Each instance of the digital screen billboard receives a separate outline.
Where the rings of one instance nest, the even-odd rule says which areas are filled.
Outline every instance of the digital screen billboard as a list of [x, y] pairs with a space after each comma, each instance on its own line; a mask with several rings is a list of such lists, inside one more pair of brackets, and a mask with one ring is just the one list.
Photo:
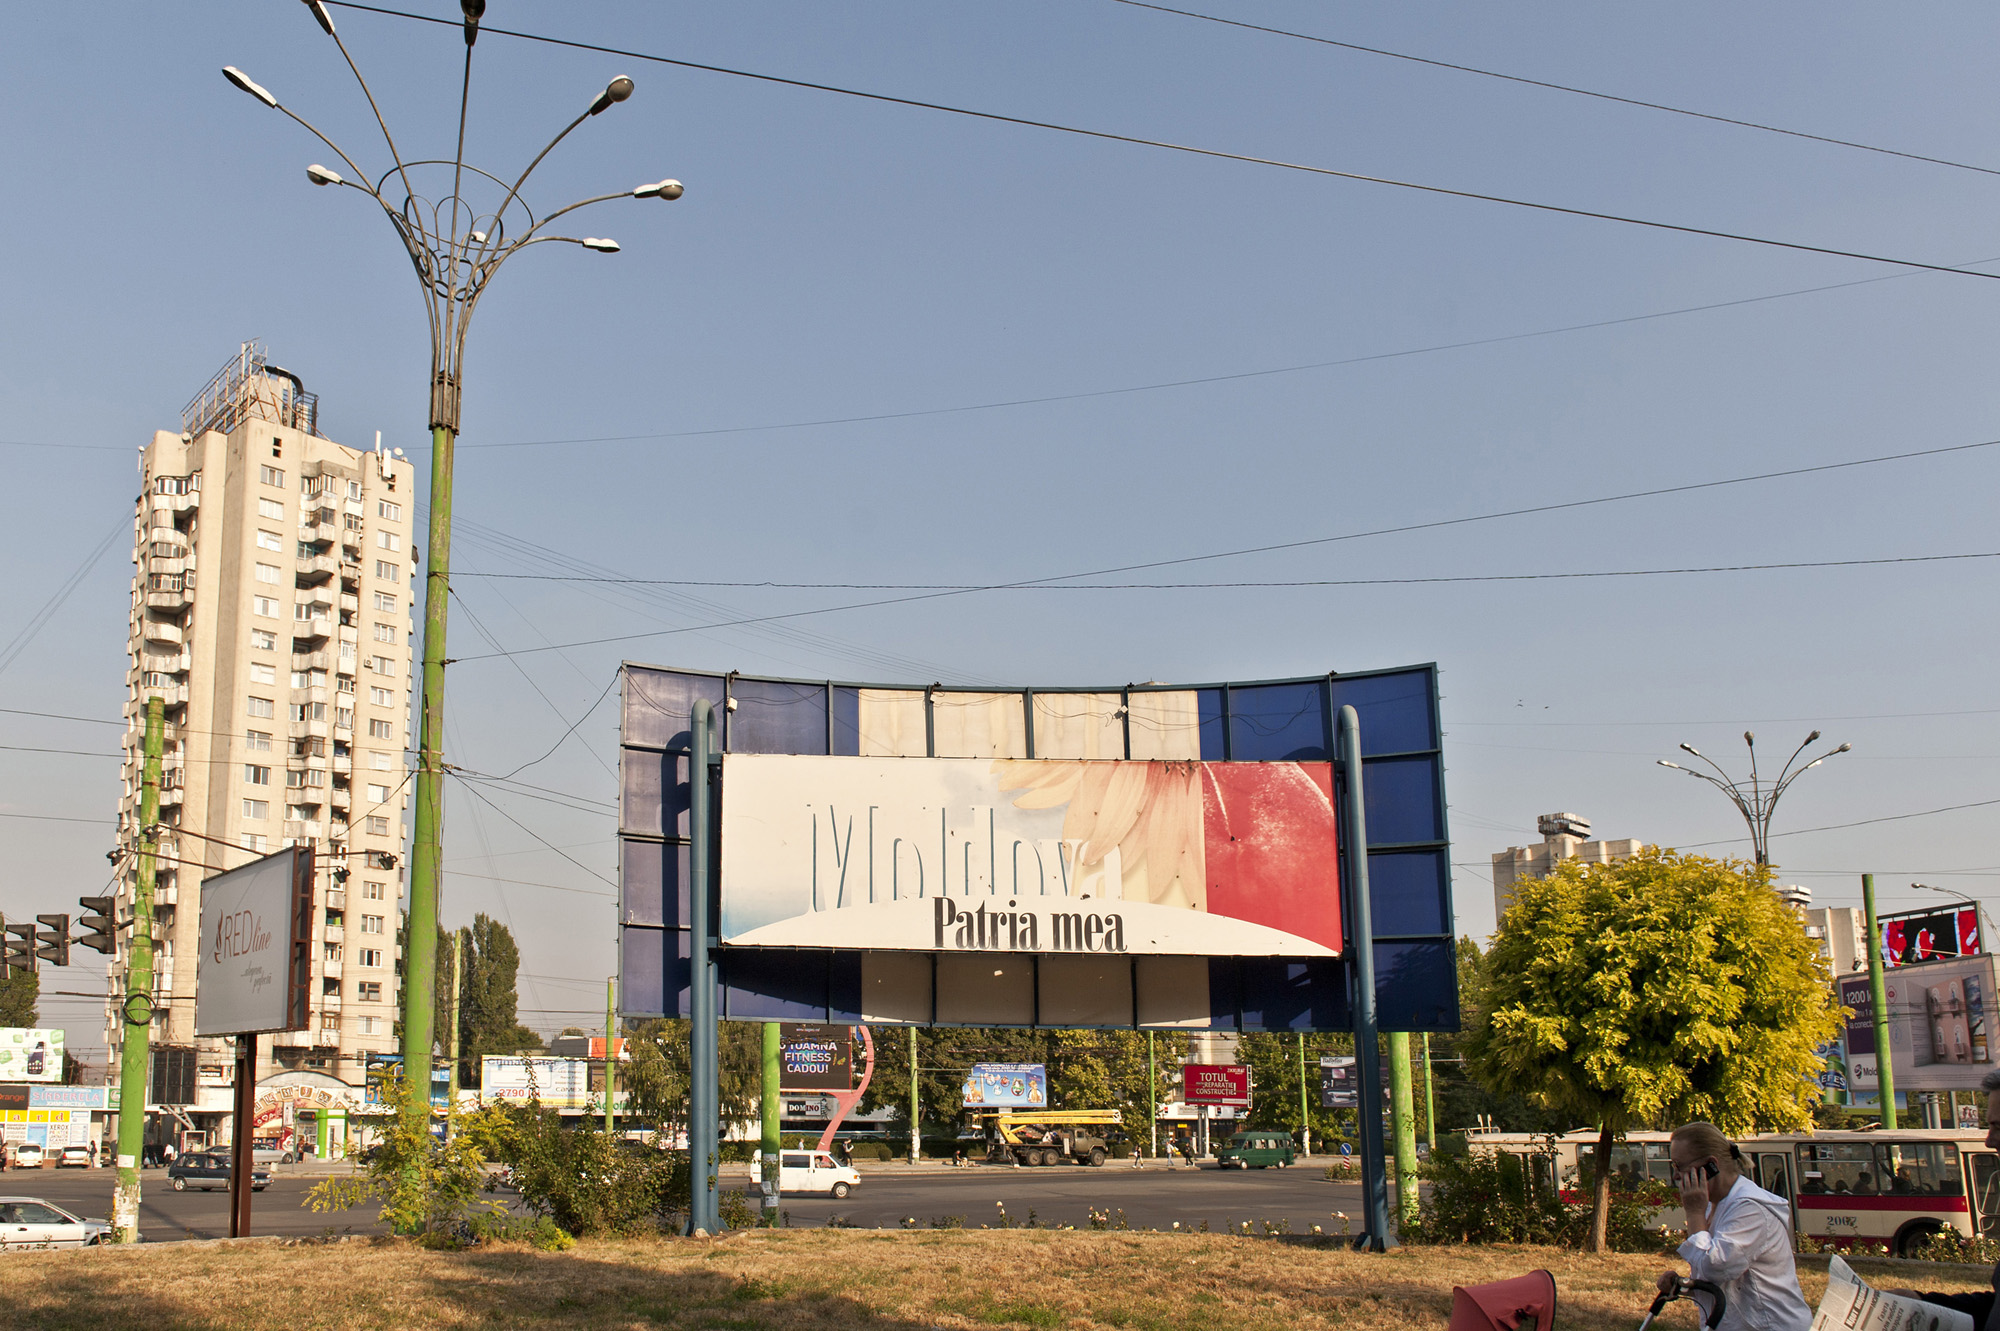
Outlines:
[[990, 1109], [1043, 1108], [1048, 1104], [1046, 1069], [1044, 1064], [998, 1063], [974, 1064], [962, 1087], [963, 1107]]
[[1983, 952], [1977, 908], [1969, 906], [1963, 908], [1899, 913], [1877, 919], [1882, 934], [1879, 942], [1885, 965], [1892, 967], [1977, 955]]
[[850, 1027], [823, 1024], [783, 1023], [780, 1028], [780, 1089], [784, 1091], [847, 1091], [853, 1087]]
[[[1338, 709], [1353, 705], [1359, 717], [1379, 1029], [1455, 1031], [1459, 1018], [1436, 668], [1428, 666], [1249, 683], [1017, 689], [883, 686], [673, 670], [627, 663], [620, 679], [620, 998], [629, 1017], [686, 1015], [689, 1003], [689, 725], [697, 699], [714, 707], [722, 767], [710, 776], [721, 846], [710, 884], [721, 1018], [728, 1020], [1082, 1028], [1323, 1031], [1351, 1029], [1352, 899], [1340, 872], [1346, 774], [1334, 758]], [[1238, 771], [1272, 798], [1264, 807], [1304, 863], [1284, 868], [1286, 838], [1242, 838], [1233, 819], [1253, 812], [1227, 785]], [[1119, 895], [1083, 894], [1087, 876]], [[1152, 790], [1170, 776], [1185, 784], [1177, 793]], [[1102, 814], [1104, 836], [1080, 834]], [[758, 846], [753, 817], [773, 844]]]

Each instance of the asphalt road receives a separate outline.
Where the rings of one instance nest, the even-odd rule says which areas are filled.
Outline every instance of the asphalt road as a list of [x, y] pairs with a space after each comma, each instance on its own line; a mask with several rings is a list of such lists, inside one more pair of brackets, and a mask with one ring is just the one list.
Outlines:
[[[142, 1171], [139, 1230], [144, 1241], [226, 1238], [229, 1234], [228, 1192], [225, 1187], [212, 1191], [173, 1191], [164, 1169]], [[290, 1173], [285, 1166], [276, 1166], [270, 1186], [252, 1196], [252, 1233], [258, 1235], [319, 1235], [328, 1231], [366, 1233], [387, 1232], [373, 1218], [377, 1207], [369, 1206], [345, 1213], [315, 1213], [302, 1204], [307, 1191], [325, 1176], [318, 1174]], [[112, 1168], [8, 1170], [0, 1174], [0, 1195], [37, 1197], [90, 1218], [109, 1218], [117, 1172]]]
[[[1068, 1224], [1087, 1229], [1093, 1208], [1113, 1214], [1122, 1209], [1125, 1224], [1138, 1228], [1229, 1229], [1249, 1220], [1256, 1232], [1284, 1221], [1293, 1233], [1309, 1233], [1316, 1223], [1331, 1235], [1342, 1231], [1333, 1213], [1343, 1211], [1358, 1225], [1362, 1194], [1358, 1184], [1326, 1182], [1319, 1166], [1305, 1161], [1289, 1169], [1248, 1170], [1133, 1168], [1113, 1162], [1101, 1168], [1025, 1168], [979, 1166], [922, 1173], [899, 1173], [901, 1166], [863, 1163], [861, 1186], [842, 1202], [828, 1197], [785, 1196], [781, 1203], [793, 1227], [822, 1227], [833, 1221], [868, 1228], [900, 1228], [912, 1216], [920, 1228], [955, 1216], [964, 1226], [999, 1225], [1003, 1206], [1012, 1223]], [[315, 1213], [302, 1204], [307, 1191], [324, 1176], [277, 1167], [270, 1187], [252, 1198], [252, 1234], [298, 1236], [384, 1232], [369, 1206], [345, 1213]], [[173, 1191], [162, 1169], [143, 1173], [140, 1231], [147, 1242], [228, 1237], [228, 1191]], [[0, 1173], [0, 1194], [38, 1197], [91, 1218], [110, 1215], [115, 1170], [43, 1170]], [[739, 1166], [721, 1178], [725, 1190], [745, 1188], [747, 1179]], [[504, 1190], [492, 1199], [506, 1202], [515, 1196]]]
[[[920, 1227], [954, 1216], [967, 1226], [998, 1225], [1002, 1206], [1015, 1224], [1025, 1224], [1032, 1212], [1037, 1222], [1089, 1226], [1091, 1209], [1115, 1213], [1122, 1208], [1125, 1223], [1135, 1228], [1199, 1228], [1204, 1221], [1216, 1232], [1250, 1220], [1256, 1232], [1285, 1220], [1293, 1233], [1309, 1233], [1316, 1223], [1331, 1235], [1342, 1231], [1334, 1212], [1343, 1211], [1358, 1225], [1362, 1194], [1358, 1184], [1326, 1182], [1320, 1167], [1304, 1161], [1288, 1169], [1219, 1170], [1210, 1163], [1196, 1170], [1134, 1169], [1114, 1161], [1101, 1168], [1023, 1168], [978, 1166], [938, 1173], [897, 1176], [891, 1166], [861, 1167], [862, 1183], [844, 1202], [825, 1197], [785, 1197], [781, 1202], [792, 1226], [822, 1226], [834, 1219], [864, 1227], [900, 1228], [912, 1216]], [[742, 1186], [737, 1179], [724, 1178], [725, 1186]]]

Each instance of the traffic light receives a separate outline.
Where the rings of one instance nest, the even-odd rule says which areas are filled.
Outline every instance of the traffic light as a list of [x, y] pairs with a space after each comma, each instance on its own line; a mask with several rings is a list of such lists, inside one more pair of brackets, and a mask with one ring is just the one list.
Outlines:
[[7, 922], [4, 926], [4, 937], [0, 937], [0, 961], [4, 961], [6, 969], [10, 975], [32, 973], [36, 970], [34, 949], [35, 927], [32, 923], [19, 923]]
[[85, 913], [78, 917], [77, 923], [80, 936], [75, 939], [76, 946], [90, 948], [109, 955], [115, 951], [116, 941], [115, 898], [111, 896], [79, 897], [79, 903]]
[[69, 932], [69, 914], [38, 914], [37, 919], [43, 928], [34, 934], [34, 957], [50, 962], [53, 966], [63, 967], [69, 964], [70, 941]]

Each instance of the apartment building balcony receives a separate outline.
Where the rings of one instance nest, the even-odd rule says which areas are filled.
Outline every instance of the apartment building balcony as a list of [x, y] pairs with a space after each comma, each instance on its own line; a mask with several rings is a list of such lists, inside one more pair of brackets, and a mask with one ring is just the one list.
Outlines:
[[339, 560], [331, 554], [320, 553], [309, 556], [301, 556], [297, 558], [295, 572], [297, 585], [304, 586], [327, 581], [335, 576], [339, 568]]
[[323, 1013], [330, 1016], [337, 1016], [342, 1010], [342, 997], [337, 994], [325, 994], [320, 997], [320, 1005]]
[[335, 754], [331, 761], [331, 769], [333, 773], [341, 775], [352, 774], [352, 759], [350, 754]]
[[170, 884], [164, 885], [156, 884], [154, 891], [154, 903], [157, 908], [162, 906], [171, 907], [178, 905], [178, 890], [177, 885]]
[[299, 529], [299, 540], [316, 545], [330, 545], [340, 540], [340, 527], [329, 512], [326, 519], [302, 524]]
[[340, 1042], [340, 1033], [337, 1024], [333, 1026], [323, 1026], [315, 1032], [315, 1045], [322, 1048], [337, 1048]]
[[169, 676], [169, 682], [150, 681], [143, 678], [140, 683], [139, 692], [142, 701], [154, 697], [159, 697], [167, 708], [185, 705], [189, 700], [189, 689], [187, 683], [180, 681], [173, 681]]
[[302, 652], [294, 650], [292, 656], [292, 670], [299, 671], [316, 669], [329, 670], [333, 668], [332, 652], [322, 649], [313, 651]]
[[342, 888], [330, 888], [325, 891], [325, 908], [330, 911], [344, 911], [346, 904], [346, 890]]
[[198, 509], [200, 496], [198, 490], [180, 494], [151, 493], [147, 497], [149, 514], [148, 525], [152, 528], [174, 528], [176, 515]]
[[334, 604], [335, 594], [329, 586], [300, 588], [294, 604], [312, 607], [311, 614], [313, 618], [327, 617], [331, 615]]
[[282, 835], [287, 839], [300, 841], [315, 840], [322, 834], [321, 824], [317, 821], [288, 821], [284, 822]]
[[175, 649], [185, 646], [188, 638], [187, 632], [177, 619], [154, 618], [149, 616], [141, 623], [141, 636], [145, 642]]
[[192, 604], [194, 597], [193, 591], [185, 586], [154, 588], [149, 585], [145, 598], [146, 608], [150, 611], [173, 613], [184, 611]]
[[359, 609], [359, 594], [343, 591], [339, 595], [338, 606], [343, 612], [358, 613]]
[[343, 974], [343, 962], [339, 959], [323, 959], [320, 964], [320, 973], [324, 978], [335, 979], [341, 978]]
[[324, 740], [328, 737], [330, 725], [329, 721], [323, 718], [314, 720], [290, 721], [290, 737], [295, 740], [316, 737]]
[[333, 621], [330, 613], [295, 619], [292, 629], [294, 645], [303, 642], [309, 644], [323, 643], [333, 634]]
[[140, 656], [140, 669], [147, 672], [170, 674], [186, 674], [191, 667], [191, 654], [183, 648], [148, 643]]
[[339, 573], [344, 583], [358, 583], [361, 576], [361, 564], [357, 561], [351, 562], [343, 559], [339, 567]]
[[186, 550], [183, 548], [176, 553], [169, 555], [149, 554], [145, 562], [145, 572], [155, 575], [184, 575], [192, 561], [188, 558]]
[[323, 927], [322, 935], [324, 942], [339, 943], [344, 943], [344, 925], [338, 924], [328, 924]]
[[337, 811], [343, 811], [351, 809], [351, 789], [337, 786], [330, 789], [329, 801], [333, 809]]

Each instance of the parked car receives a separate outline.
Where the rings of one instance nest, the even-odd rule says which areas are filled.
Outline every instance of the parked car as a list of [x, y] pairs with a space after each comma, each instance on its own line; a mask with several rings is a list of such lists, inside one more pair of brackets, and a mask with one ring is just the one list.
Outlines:
[[112, 1230], [105, 1220], [83, 1218], [41, 1199], [17, 1196], [0, 1196], [0, 1249], [27, 1250], [93, 1246], [104, 1242]]
[[1296, 1151], [1295, 1144], [1287, 1133], [1267, 1130], [1246, 1130], [1235, 1133], [1215, 1152], [1220, 1168], [1287, 1167], [1294, 1162]]
[[43, 1147], [32, 1143], [20, 1143], [11, 1148], [10, 1159], [13, 1168], [39, 1168], [43, 1163], [45, 1153]]
[[90, 1168], [94, 1163], [94, 1157], [87, 1146], [79, 1145], [71, 1145], [63, 1148], [56, 1160], [57, 1167], [75, 1167]]
[[[175, 1191], [183, 1191], [191, 1186], [205, 1190], [229, 1186], [231, 1172], [230, 1157], [224, 1150], [189, 1154], [179, 1157], [167, 1168], [167, 1176]], [[262, 1191], [269, 1185], [270, 1171], [252, 1167], [251, 1182], [253, 1191]]]
[[252, 1156], [254, 1164], [263, 1165], [278, 1163], [291, 1164], [296, 1162], [299, 1157], [294, 1151], [280, 1147], [276, 1142], [261, 1142], [253, 1142]]
[[[850, 1166], [838, 1164], [829, 1153], [816, 1151], [786, 1150], [780, 1153], [780, 1189], [782, 1193], [827, 1193], [837, 1199], [843, 1199], [861, 1182], [859, 1173]], [[761, 1151], [753, 1154], [752, 1179], [762, 1179]]]

